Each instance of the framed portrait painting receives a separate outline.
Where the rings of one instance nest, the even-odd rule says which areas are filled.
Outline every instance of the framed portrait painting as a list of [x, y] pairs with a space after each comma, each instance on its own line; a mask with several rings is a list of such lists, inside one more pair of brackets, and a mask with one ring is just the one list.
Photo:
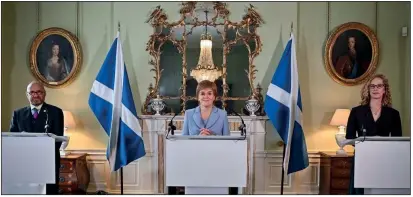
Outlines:
[[341, 25], [334, 30], [329, 37], [326, 43], [324, 60], [327, 72], [333, 79], [340, 84], [351, 86], [360, 84], [366, 81], [376, 70], [378, 62], [379, 52], [378, 40], [373, 31], [367, 26], [361, 23], [354, 22], [350, 22]]
[[80, 69], [82, 62], [82, 52], [80, 44], [76, 36], [70, 32], [62, 28], [52, 27], [42, 31], [34, 38], [30, 51], [30, 68], [33, 75], [46, 86], [52, 88], [59, 88], [70, 84], [74, 80]]

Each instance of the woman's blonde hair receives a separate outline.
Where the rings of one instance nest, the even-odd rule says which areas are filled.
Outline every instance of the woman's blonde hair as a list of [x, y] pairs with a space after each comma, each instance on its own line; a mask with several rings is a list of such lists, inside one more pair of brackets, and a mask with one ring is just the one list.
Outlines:
[[388, 79], [382, 74], [376, 74], [367, 81], [364, 85], [361, 91], [361, 98], [362, 100], [360, 104], [362, 105], [366, 105], [370, 103], [370, 90], [369, 85], [370, 85], [372, 80], [376, 78], [378, 78], [382, 79], [385, 90], [382, 100], [382, 106], [392, 107], [392, 100], [389, 86]]
[[204, 80], [200, 82], [199, 82], [197, 87], [196, 90], [196, 98], [200, 97], [199, 96], [200, 91], [208, 88], [211, 88], [215, 97], [217, 97], [217, 87], [215, 83], [208, 80]]

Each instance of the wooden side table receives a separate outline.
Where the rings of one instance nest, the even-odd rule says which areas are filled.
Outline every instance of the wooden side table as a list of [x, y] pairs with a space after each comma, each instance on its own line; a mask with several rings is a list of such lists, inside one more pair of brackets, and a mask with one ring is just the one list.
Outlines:
[[348, 156], [339, 156], [334, 152], [320, 152], [320, 181], [319, 194], [345, 195], [347, 195], [349, 190], [350, 178], [351, 173], [352, 161], [354, 156], [353, 153], [348, 153]]
[[70, 154], [65, 156], [61, 156], [60, 164], [59, 181], [59, 194], [86, 194], [90, 179], [90, 176], [86, 161], [86, 154]]

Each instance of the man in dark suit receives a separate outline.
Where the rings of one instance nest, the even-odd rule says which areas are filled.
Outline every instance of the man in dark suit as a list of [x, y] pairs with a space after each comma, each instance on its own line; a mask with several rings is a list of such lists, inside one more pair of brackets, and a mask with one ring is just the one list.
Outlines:
[[[58, 136], [63, 136], [64, 126], [64, 122], [63, 111], [59, 108], [55, 106], [48, 104], [44, 102], [46, 96], [46, 92], [43, 85], [40, 82], [34, 81], [27, 86], [27, 90], [26, 94], [29, 101], [30, 105], [14, 111], [10, 127], [10, 132], [20, 132], [41, 133], [45, 133], [45, 132], [54, 134]], [[55, 144], [55, 156], [56, 160], [55, 163], [56, 169], [55, 167], [56, 184], [46, 184], [46, 194], [58, 194], [59, 169], [60, 167], [60, 154], [59, 149], [61, 144], [60, 142]]]

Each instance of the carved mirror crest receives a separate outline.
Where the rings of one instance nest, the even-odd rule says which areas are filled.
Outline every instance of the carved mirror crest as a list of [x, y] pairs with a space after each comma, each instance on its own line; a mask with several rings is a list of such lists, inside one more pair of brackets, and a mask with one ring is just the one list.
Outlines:
[[[152, 11], [147, 21], [153, 28], [154, 32], [147, 43], [146, 49], [151, 57], [149, 64], [153, 67], [151, 71], [155, 72], [154, 85], [150, 83], [149, 90], [142, 109], [142, 114], [154, 114], [151, 104], [152, 100], [158, 97], [162, 99], [166, 106], [160, 114], [183, 114], [185, 110], [197, 107], [196, 90], [198, 82], [202, 79], [207, 79], [217, 83], [218, 93], [215, 104], [219, 108], [226, 109], [230, 108], [239, 113], [250, 114], [245, 108], [245, 101], [255, 98], [261, 106], [255, 115], [264, 115], [263, 102], [260, 84], [254, 85], [256, 71], [254, 61], [263, 48], [257, 30], [264, 22], [257, 10], [251, 4], [246, 9], [242, 20], [238, 22], [233, 22], [228, 19], [229, 13], [226, 3], [218, 2], [183, 2], [179, 11], [180, 19], [175, 22], [168, 22], [168, 17], [159, 5]], [[205, 76], [205, 72], [210, 73]]]

